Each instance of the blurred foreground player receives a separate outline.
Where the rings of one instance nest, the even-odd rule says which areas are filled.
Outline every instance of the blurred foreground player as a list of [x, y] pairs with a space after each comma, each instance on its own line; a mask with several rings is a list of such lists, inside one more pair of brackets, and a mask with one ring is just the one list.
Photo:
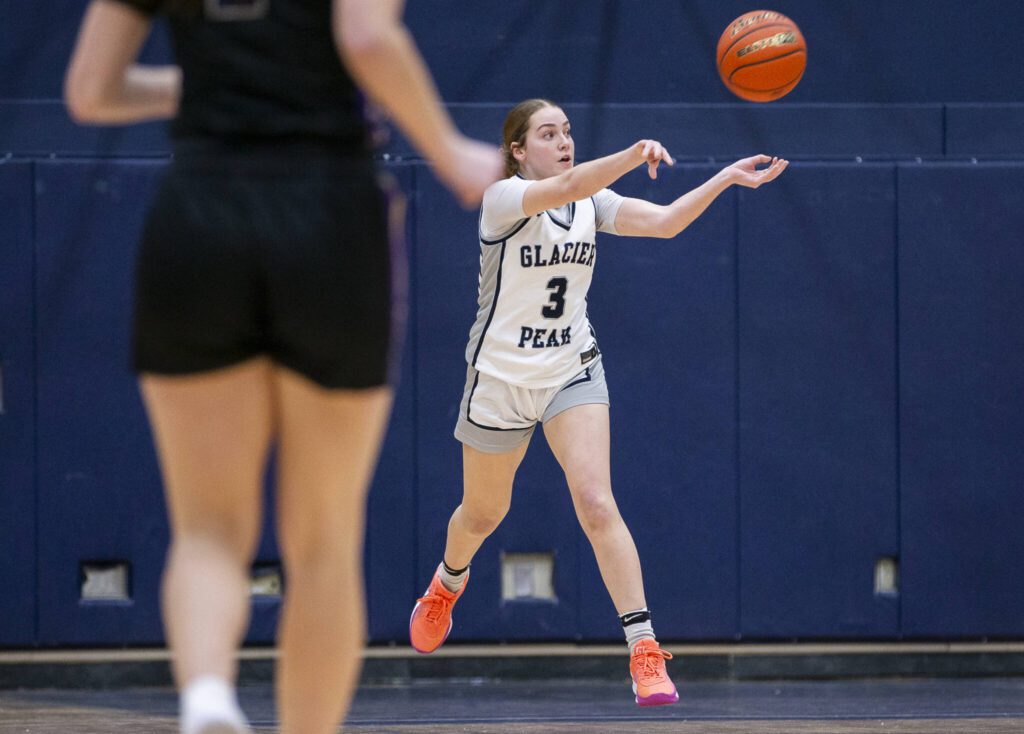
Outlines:
[[[404, 285], [392, 282], [391, 270], [400, 264], [400, 221], [389, 221], [389, 192], [378, 181], [369, 147], [360, 88], [390, 115], [464, 205], [475, 205], [503, 168], [498, 149], [461, 137], [440, 104], [431, 79], [401, 18], [402, 2], [391, 0], [93, 0], [88, 7], [66, 77], [65, 99], [78, 122], [111, 125], [171, 117], [174, 158], [147, 218], [137, 269], [133, 356], [160, 457], [172, 533], [163, 588], [163, 616], [180, 697], [183, 734], [239, 734], [250, 731], [234, 695], [235, 654], [248, 623], [250, 566], [261, 528], [261, 478], [269, 446], [276, 443], [278, 532], [287, 578], [276, 685], [280, 730], [286, 734], [324, 734], [338, 730], [356, 682], [365, 629], [362, 560], [365, 497], [390, 408], [390, 358], [400, 345], [393, 317]], [[156, 12], [168, 15], [178, 66], [140, 66], [135, 61]]]

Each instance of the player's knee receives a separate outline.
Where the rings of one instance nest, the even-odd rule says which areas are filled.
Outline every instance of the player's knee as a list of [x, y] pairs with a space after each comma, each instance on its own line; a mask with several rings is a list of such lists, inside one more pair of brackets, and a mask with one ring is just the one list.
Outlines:
[[281, 554], [287, 568], [293, 571], [304, 570], [314, 572], [318, 569], [333, 569], [336, 574], [341, 565], [350, 564], [352, 559], [361, 557], [361, 545], [362, 533], [359, 529], [364, 521], [362, 514], [354, 513], [351, 516], [323, 511], [292, 515], [287, 521], [280, 521], [277, 534]]
[[619, 521], [619, 513], [608, 488], [598, 485], [594, 485], [578, 490], [576, 504], [579, 521], [585, 533], [589, 535], [606, 530]]
[[465, 505], [461, 506], [461, 518], [464, 529], [472, 535], [489, 535], [499, 526], [509, 510], [509, 504], [504, 503], [486, 507], [478, 507], [470, 508]]
[[211, 520], [176, 530], [172, 542], [172, 552], [179, 554], [204, 556], [212, 553], [247, 563], [254, 554], [259, 533], [250, 525], [240, 521], [233, 521], [216, 522]]
[[358, 546], [350, 538], [334, 536], [325, 533], [309, 532], [292, 534], [286, 539], [282, 536], [279, 540], [282, 558], [289, 578], [297, 579], [301, 576], [314, 578], [318, 575], [324, 573], [338, 577], [352, 563], [353, 559], [361, 557]]

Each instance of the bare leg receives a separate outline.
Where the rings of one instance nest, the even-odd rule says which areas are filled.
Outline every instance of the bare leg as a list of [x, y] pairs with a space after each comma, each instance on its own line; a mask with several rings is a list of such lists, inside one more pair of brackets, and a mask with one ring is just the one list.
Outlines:
[[619, 614], [646, 607], [640, 564], [634, 541], [619, 512], [613, 496], [610, 477], [610, 435], [608, 405], [588, 404], [568, 409], [546, 423], [544, 429], [549, 445], [564, 471], [579, 521], [593, 548], [605, 584]]
[[278, 468], [279, 539], [286, 568], [286, 597], [279, 635], [280, 658], [276, 683], [281, 733], [286, 734], [334, 734], [344, 716], [357, 680], [365, 637], [365, 605], [362, 560], [366, 496], [391, 406], [391, 391], [387, 387], [356, 391], [326, 390], [292, 372], [279, 368], [274, 376], [280, 425]]
[[235, 654], [246, 629], [249, 611], [249, 567], [259, 533], [261, 520], [261, 477], [272, 427], [269, 363], [261, 359], [213, 372], [180, 377], [144, 376], [140, 381], [160, 457], [171, 524], [172, 540], [163, 582], [163, 616], [177, 684], [181, 688], [200, 675], [209, 674], [233, 682], [236, 669]]
[[500, 454], [484, 453], [463, 444], [464, 491], [462, 503], [456, 508], [449, 522], [444, 560], [450, 567], [458, 569], [468, 566], [481, 544], [498, 526], [510, 508], [512, 487], [516, 471], [524, 456], [529, 442], [511, 452]]

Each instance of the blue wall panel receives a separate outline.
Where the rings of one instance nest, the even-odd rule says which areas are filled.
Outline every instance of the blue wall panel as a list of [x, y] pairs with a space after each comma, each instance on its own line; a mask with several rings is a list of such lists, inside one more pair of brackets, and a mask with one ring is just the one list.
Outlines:
[[806, 157], [909, 156], [932, 156], [942, 153], [942, 109], [940, 105], [844, 105], [790, 104], [758, 105], [737, 104], [676, 105], [611, 105], [589, 110], [576, 122], [585, 124], [584, 134], [601, 145], [590, 155], [601, 155], [626, 146], [640, 138], [659, 138], [675, 155], [691, 158], [739, 158], [759, 152], [790, 158]]
[[10, 153], [21, 156], [84, 155], [92, 157], [122, 157], [135, 155], [150, 156], [165, 156], [170, 150], [166, 124], [159, 122], [120, 127], [88, 126], [77, 125], [70, 119], [62, 100], [0, 100], [0, 153]]
[[[735, 100], [719, 81], [714, 64], [716, 42], [730, 20], [757, 7], [744, 0], [700, 0], [684, 3], [661, 0], [617, 0], [540, 4], [526, 0], [472, 4], [451, 0], [409, 4], [406, 17], [438, 79], [443, 97], [453, 101], [516, 100], [533, 96], [547, 96], [564, 101], [603, 99], [616, 102], [723, 102]], [[784, 102], [868, 102], [1017, 101], [1024, 86], [1024, 65], [1019, 63], [1013, 44], [992, 43], [992, 39], [1024, 37], [1024, 13], [1013, 0], [980, 0], [970, 6], [970, 22], [965, 24], [959, 5], [921, 0], [842, 0], [825, 4], [817, 0], [790, 0], [775, 8], [797, 21], [807, 39], [809, 64], [804, 79]], [[956, 36], [958, 48], [984, 48], [987, 52], [976, 54], [937, 51], [936, 40]], [[653, 23], [657, 25], [657, 38], [647, 40]]]
[[[931, 157], [943, 154], [944, 117], [942, 105], [822, 105], [804, 104], [766, 105], [732, 104], [604, 104], [594, 103], [562, 103], [572, 124], [578, 161], [612, 153], [642, 138], [658, 138], [677, 159], [733, 159], [761, 151], [789, 158], [846, 158]], [[480, 139], [500, 142], [503, 120], [513, 103], [465, 103], [448, 105], [454, 119], [461, 129]], [[396, 133], [384, 151], [390, 155], [404, 157], [416, 155], [406, 140]]]
[[[817, 105], [813, 104], [753, 105], [740, 103], [696, 104], [608, 104], [567, 102], [563, 106], [573, 124], [579, 161], [619, 150], [642, 137], [660, 139], [677, 159], [736, 158], [760, 149], [791, 158], [934, 157], [942, 155], [947, 136], [950, 154], [1004, 154], [1021, 151], [1017, 108], [1009, 105], [950, 108], [948, 131], [944, 127], [944, 106], [937, 104], [868, 105]], [[74, 125], [61, 102], [53, 100], [25, 101], [0, 100], [0, 151], [25, 156], [58, 154], [96, 157], [163, 156], [171, 150], [165, 124], [153, 123], [124, 127], [89, 127]], [[513, 103], [458, 103], [448, 107], [461, 130], [480, 139], [499, 142], [503, 120]], [[404, 137], [395, 130], [381, 152], [393, 158], [419, 157]]]
[[[955, 155], [1024, 157], [1024, 103], [1010, 104], [974, 104], [948, 105], [946, 112], [946, 154]], [[1024, 96], [1023, 89], [1020, 96]]]
[[[44, 0], [27, 4], [19, 0], [0, 0], [0, 16], [4, 21], [0, 26], [0, 67], [6, 71], [0, 78], [0, 99], [22, 98], [26, 99], [57, 98], [61, 95], [65, 70], [77, 35], [80, 22], [89, 0]], [[162, 21], [158, 21], [154, 32], [144, 45], [141, 57], [147, 63], [161, 62], [169, 58], [170, 50], [169, 37]]]
[[36, 619], [36, 568], [35, 433], [33, 313], [32, 269], [33, 201], [33, 163], [0, 162], [0, 535], [3, 560], [0, 566], [0, 645], [26, 645], [34, 642]]
[[[417, 390], [417, 443], [419, 536], [417, 592], [422, 592], [442, 556], [448, 519], [461, 500], [461, 445], [452, 435], [467, 373], [464, 353], [470, 327], [475, 316], [479, 263], [479, 247], [475, 213], [460, 210], [448, 192], [426, 171], [418, 175], [417, 214], [417, 282], [415, 311]], [[498, 531], [485, 543], [473, 562], [471, 584], [459, 604], [452, 639], [569, 638], [575, 633], [578, 571], [577, 526], [565, 480], [538, 430], [516, 480], [511, 511]], [[501, 604], [500, 553], [554, 552], [558, 603], [527, 603]]]
[[[605, 236], [590, 309], [601, 336], [612, 395], [613, 480], [621, 509], [638, 540], [657, 630], [665, 638], [1022, 635], [1024, 579], [1014, 568], [1022, 553], [1021, 313], [1020, 190], [1024, 72], [1013, 45], [990, 41], [1024, 35], [1024, 11], [1005, 0], [978, 0], [966, 25], [961, 10], [920, 0], [899, 3], [795, 0], [781, 10], [797, 20], [810, 43], [808, 74], [792, 94], [771, 106], [739, 102], [722, 87], [713, 65], [713, 47], [726, 22], [751, 8], [738, 1], [610, 0], [588, 3], [410, 3], [405, 14], [460, 128], [495, 143], [510, 103], [542, 95], [563, 103], [573, 123], [579, 161], [612, 152], [641, 137], [658, 137], [682, 160], [699, 161], [649, 182], [634, 173], [615, 188], [666, 202], [713, 170], [702, 163], [761, 151], [800, 160], [984, 157], [1016, 159], [1015, 166], [902, 166], [897, 190], [892, 166], [794, 165], [778, 183], [757, 192], [730, 190], [678, 243], [621, 241]], [[135, 234], [169, 145], [164, 124], [108, 129], [74, 126], [59, 100], [64, 70], [86, 1], [0, 2], [0, 154], [118, 159], [107, 163], [40, 161], [32, 199], [32, 163], [0, 164], [0, 294], [4, 405], [0, 425], [0, 552], [20, 562], [0, 566], [0, 583], [39, 588], [38, 599], [11, 593], [0, 602], [0, 644], [148, 643], [161, 639], [155, 595], [166, 541], [163, 504], [148, 432], [126, 357]], [[421, 163], [390, 166], [413, 196], [413, 308], [395, 409], [369, 502], [367, 553], [371, 640], [404, 640], [409, 609], [441, 556], [446, 521], [461, 497], [461, 447], [451, 434], [464, 380], [463, 348], [476, 307], [476, 212], [462, 212]], [[518, 478], [511, 515], [482, 551], [456, 621], [455, 639], [620, 639], [621, 632], [556, 463], [539, 430]], [[558, 605], [500, 604], [499, 554], [530, 550], [556, 553]], [[135, 564], [133, 607], [78, 604], [79, 562], [124, 559]], [[872, 595], [871, 568], [881, 554], [900, 557], [901, 596]], [[248, 640], [269, 642], [277, 622], [277, 601], [259, 601]], [[166, 30], [158, 23], [142, 54], [147, 62], [169, 58]], [[259, 561], [277, 561], [270, 496]], [[937, 53], [934, 39], [955, 37], [960, 48], [986, 48], [986, 54]], [[391, 159], [417, 156], [398, 135], [384, 151]], [[642, 44], [652, 16], [667, 42]], [[40, 507], [39, 533], [24, 519]]]
[[[151, 440], [128, 357], [134, 252], [145, 209], [163, 164], [134, 162], [86, 163], [37, 163], [36, 229], [37, 233], [36, 336], [38, 346], [39, 506], [40, 518], [39, 639], [42, 644], [119, 643], [156, 643], [161, 637], [157, 600], [167, 534], [161, 487]], [[80, 603], [80, 563], [87, 561], [127, 561], [131, 562], [131, 603]]]
[[895, 180], [892, 165], [857, 166], [794, 165], [769, 187], [739, 192], [739, 405], [741, 633], [746, 637], [889, 636], [900, 631], [896, 600], [874, 595], [873, 579], [875, 559], [898, 552], [895, 426]]
[[[702, 217], [673, 241], [599, 236], [599, 260], [587, 307], [599, 336], [610, 390], [612, 431], [612, 479], [617, 502], [640, 554], [647, 599], [658, 636], [667, 639], [731, 638], [737, 630], [736, 599], [735, 324], [735, 199], [731, 190], [720, 197]], [[580, 634], [586, 639], [622, 640], [622, 630], [588, 542], [583, 537], [581, 555]], [[690, 166], [662, 171], [655, 182], [639, 169], [613, 186], [617, 192], [666, 204], [706, 180], [718, 167]]]
[[1024, 193], [1024, 165], [1019, 164], [906, 166], [899, 169], [900, 273], [900, 427], [902, 502], [903, 633], [915, 636], [1024, 636], [1024, 531], [1024, 364]]
[[[406, 333], [401, 356], [401, 369], [391, 417], [368, 502], [368, 520], [366, 542], [369, 637], [373, 642], [407, 640], [409, 612], [419, 584], [416, 573], [416, 462], [415, 417], [417, 386], [415, 367], [415, 335], [411, 332], [411, 317], [406, 324]], [[430, 173], [419, 173], [414, 166], [389, 166], [389, 170], [407, 197], [407, 214], [405, 232], [407, 239], [414, 231], [416, 213], [412, 196], [417, 176]], [[415, 249], [406, 241], [412, 278], [415, 273]], [[413, 285], [405, 278], [406, 287]]]
[[[408, 3], [406, 18], [436, 76], [444, 99], [459, 102], [513, 100], [542, 95], [567, 102], [589, 99], [616, 102], [735, 102], [719, 81], [714, 63], [716, 42], [729, 21], [753, 8], [747, 0], [696, 0], [685, 4], [668, 0], [593, 0], [576, 3], [539, 3], [523, 0], [466, 3], [459, 0]], [[925, 0], [840, 0], [826, 5], [817, 0], [790, 0], [778, 9], [797, 21], [809, 43], [807, 74], [785, 102], [937, 102], [1020, 101], [1024, 72], [1013, 43], [995, 43], [992, 39], [1024, 37], [1024, 14], [1014, 0], [977, 0], [970, 6], [970, 22], [965, 22], [959, 5]], [[0, 0], [0, 67], [8, 71], [0, 79], [0, 98], [55, 98], [60, 95], [61, 80], [86, 0]], [[166, 59], [167, 37], [159, 32], [147, 43], [146, 59]], [[985, 49], [984, 53], [942, 52], [936, 40], [956, 37], [957, 49]], [[649, 40], [652, 22], [657, 24], [657, 39]]]

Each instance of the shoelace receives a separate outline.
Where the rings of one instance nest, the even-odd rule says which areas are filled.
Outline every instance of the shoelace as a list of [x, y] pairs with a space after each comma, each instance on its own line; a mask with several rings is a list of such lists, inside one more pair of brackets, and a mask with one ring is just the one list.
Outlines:
[[451, 600], [439, 594], [428, 594], [416, 600], [420, 603], [430, 605], [425, 616], [428, 622], [433, 623], [437, 623], [446, 610], [452, 606]]
[[664, 664], [664, 660], [669, 660], [673, 658], [672, 654], [659, 648], [649, 648], [645, 647], [639, 652], [634, 652], [633, 657], [641, 659], [642, 666], [639, 672], [639, 677], [644, 680], [652, 678], [663, 678], [662, 669]]

